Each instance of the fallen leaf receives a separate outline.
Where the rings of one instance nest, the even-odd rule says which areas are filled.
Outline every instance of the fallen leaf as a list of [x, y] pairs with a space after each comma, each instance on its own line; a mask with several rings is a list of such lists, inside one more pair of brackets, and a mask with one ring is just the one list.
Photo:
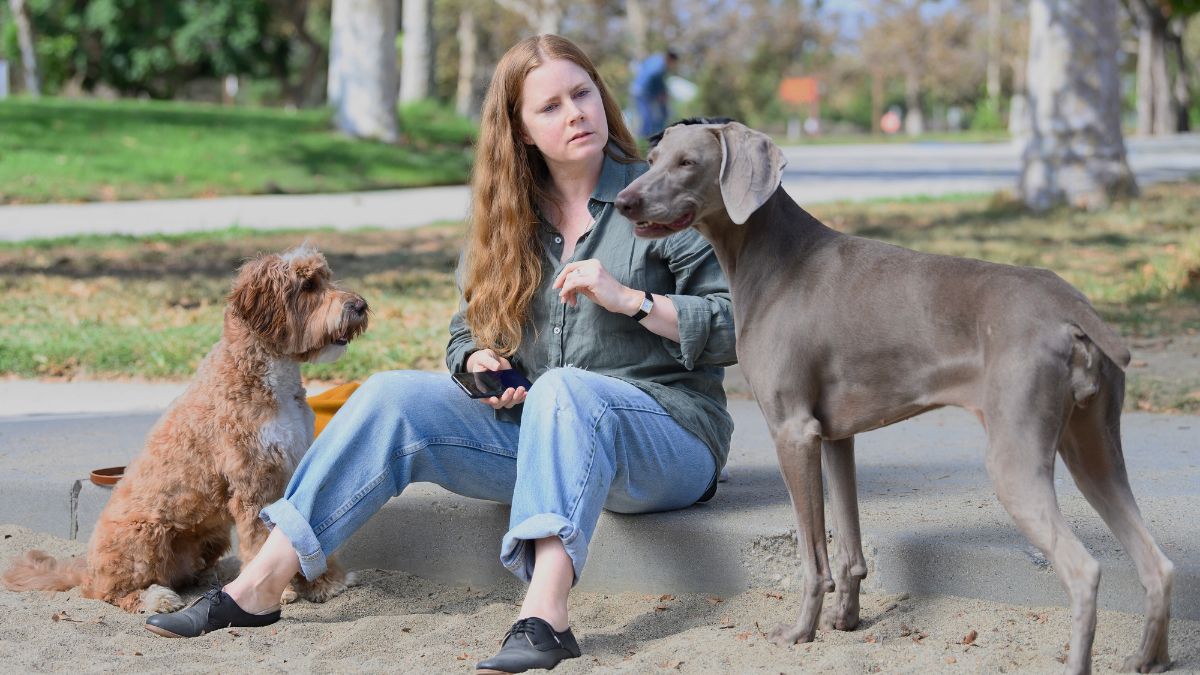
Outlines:
[[241, 636], [241, 633], [235, 629], [230, 628], [229, 632], [229, 636], [236, 638]]
[[723, 599], [714, 595], [710, 595], [706, 597], [707, 602], [711, 605], [715, 605], [723, 602]]
[[460, 655], [456, 656], [455, 658], [460, 661], [469, 659], [470, 658], [468, 653], [465, 652]]
[[744, 641], [748, 639], [751, 634], [751, 631], [745, 631], [735, 635], [735, 639]]
[[964, 645], [973, 645], [978, 636], [977, 630], [972, 629], [963, 637], [960, 643]]
[[675, 670], [679, 669], [683, 663], [683, 661], [669, 661], [656, 664], [661, 668], [670, 670], [674, 669]]
[[900, 628], [900, 636], [904, 637], [913, 634], [913, 629], [905, 623], [901, 623]]
[[400, 630], [405, 633], [411, 633], [412, 629], [411, 627], [402, 627]]
[[668, 594], [663, 594], [665, 595], [661, 595], [658, 599], [660, 601], [671, 601], [675, 599], [676, 598], [672, 595]]
[[69, 617], [66, 611], [64, 610], [51, 615], [52, 621], [56, 622], [63, 621], [80, 623], [83, 621]]
[[766, 597], [781, 600], [783, 599], [783, 595], [779, 593], [769, 591], [764, 593]]
[[953, 656], [947, 656], [944, 661], [948, 664], [953, 664], [957, 662], [957, 659]]
[[863, 638], [863, 642], [872, 644], [876, 644], [878, 641], [874, 634], [868, 634]]
[[660, 604], [656, 605], [654, 609], [656, 613], [661, 613], [666, 611], [670, 608], [664, 604]]
[[138, 651], [134, 651], [133, 654], [133, 656], [143, 656], [143, 654], [142, 653]]
[[729, 617], [722, 617], [718, 626], [719, 629], [724, 629], [733, 628], [735, 624], [732, 621]]

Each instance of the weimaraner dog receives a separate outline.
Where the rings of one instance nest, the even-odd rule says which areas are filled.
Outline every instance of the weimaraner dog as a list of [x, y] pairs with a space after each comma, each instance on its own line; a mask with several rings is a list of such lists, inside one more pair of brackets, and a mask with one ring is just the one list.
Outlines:
[[[615, 206], [634, 223], [637, 236], [663, 237], [693, 226], [712, 244], [732, 287], [739, 361], [769, 426], [796, 515], [803, 575], [801, 609], [795, 625], [781, 624], [769, 636], [780, 645], [813, 640], [825, 592], [836, 593], [828, 619], [837, 630], [852, 630], [859, 621], [859, 586], [867, 571], [861, 545], [852, 437], [948, 404], [963, 407], [978, 416], [987, 433], [986, 467], [1000, 501], [1027, 538], [1045, 553], [1068, 593], [1073, 617], [1067, 671], [1077, 674], [1090, 671], [1100, 566], [1070, 529], [1058, 507], [1053, 482], [1055, 452], [1060, 453], [1080, 489], [1132, 557], [1146, 593], [1146, 622], [1140, 648], [1123, 663], [1128, 671], [1159, 672], [1168, 668], [1168, 627], [1173, 568], [1146, 528], [1129, 485], [1119, 433], [1128, 350], [1082, 294], [1050, 271], [921, 253], [831, 230], [799, 207], [780, 186], [785, 159], [768, 137], [737, 123], [672, 126], [649, 155], [651, 168], [619, 194]], [[822, 464], [828, 481], [836, 550], [832, 566], [826, 547]]]

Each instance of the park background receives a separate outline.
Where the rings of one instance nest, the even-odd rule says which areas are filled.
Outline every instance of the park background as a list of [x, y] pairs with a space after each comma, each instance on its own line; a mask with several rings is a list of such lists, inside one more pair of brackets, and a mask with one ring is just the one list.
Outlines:
[[[805, 208], [834, 228], [918, 249], [1052, 269], [1082, 290], [1133, 347], [1126, 396], [1126, 461], [1143, 514], [1177, 567], [1171, 653], [1181, 670], [1200, 668], [1200, 604], [1195, 429], [1200, 427], [1200, 158], [1198, 0], [496, 0], [180, 0], [7, 0], [0, 4], [0, 325], [0, 560], [34, 547], [79, 556], [108, 490], [88, 483], [87, 470], [129, 462], [152, 424], [220, 335], [224, 302], [234, 270], [248, 257], [309, 241], [324, 250], [337, 276], [371, 301], [372, 326], [338, 363], [304, 366], [310, 390], [392, 368], [441, 369], [448, 321], [458, 302], [452, 276], [463, 239], [480, 99], [498, 56], [522, 36], [555, 31], [583, 45], [628, 111], [630, 82], [642, 57], [670, 48], [681, 56], [672, 84], [674, 115], [730, 115], [773, 135], [790, 161], [783, 183]], [[987, 485], [979, 426], [962, 411], [939, 411], [862, 437], [856, 448], [869, 573], [859, 631], [821, 631], [815, 642], [788, 650], [766, 644], [765, 632], [798, 608], [793, 520], [764, 423], [735, 366], [726, 374], [736, 426], [728, 479], [711, 504], [653, 516], [603, 515], [586, 584], [572, 595], [573, 620], [588, 656], [558, 667], [572, 672], [914, 672], [1059, 672], [1071, 619], [1054, 574], [1017, 532]], [[341, 554], [362, 573], [363, 585], [325, 605], [299, 604], [271, 629], [217, 632], [200, 641], [163, 641], [141, 630], [143, 619], [71, 594], [0, 593], [0, 662], [16, 671], [460, 671], [494, 652], [522, 590], [489, 554], [508, 518], [505, 508], [419, 484], [390, 502]], [[1141, 593], [1131, 564], [1068, 478], [1055, 482], [1064, 513], [1103, 566], [1095, 669], [1113, 669], [1138, 644]]]

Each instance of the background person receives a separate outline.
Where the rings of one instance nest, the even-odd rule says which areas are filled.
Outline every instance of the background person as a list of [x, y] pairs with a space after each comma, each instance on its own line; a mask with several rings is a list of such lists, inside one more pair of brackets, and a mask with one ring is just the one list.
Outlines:
[[670, 101], [666, 78], [678, 64], [678, 56], [673, 50], [653, 54], [642, 60], [637, 66], [635, 75], [631, 84], [631, 94], [638, 112], [640, 134], [641, 138], [648, 138], [662, 131], [665, 127], [670, 111]]

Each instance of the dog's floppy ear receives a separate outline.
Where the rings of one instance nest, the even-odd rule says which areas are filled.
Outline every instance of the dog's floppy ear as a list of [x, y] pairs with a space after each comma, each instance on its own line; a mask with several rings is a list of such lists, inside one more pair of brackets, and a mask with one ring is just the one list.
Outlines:
[[722, 150], [722, 161], [719, 180], [721, 195], [730, 219], [736, 224], [744, 224], [751, 214], [763, 205], [780, 185], [786, 161], [778, 147], [764, 134], [736, 122], [725, 125], [716, 130]]
[[287, 280], [287, 266], [277, 254], [259, 256], [244, 263], [239, 270], [228, 299], [231, 311], [257, 335], [277, 344], [287, 338], [286, 300], [284, 296]]

